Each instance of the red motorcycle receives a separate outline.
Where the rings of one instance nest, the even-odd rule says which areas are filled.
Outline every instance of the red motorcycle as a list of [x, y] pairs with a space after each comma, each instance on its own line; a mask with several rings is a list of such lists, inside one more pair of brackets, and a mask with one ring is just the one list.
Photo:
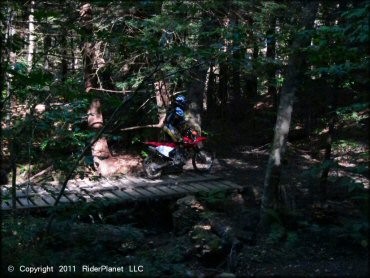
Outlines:
[[[191, 158], [194, 169], [199, 172], [206, 172], [210, 170], [213, 164], [214, 156], [212, 152], [208, 151], [203, 148], [204, 144], [207, 139], [206, 137], [201, 136], [195, 131], [188, 130], [185, 136], [183, 136], [183, 142], [179, 143], [173, 142], [144, 142], [148, 147], [151, 153], [146, 158], [143, 163], [144, 170], [148, 178], [159, 178], [162, 174], [163, 170], [170, 169], [181, 169], [185, 163], [178, 163], [179, 158], [184, 162]], [[181, 153], [181, 158], [177, 156]]]

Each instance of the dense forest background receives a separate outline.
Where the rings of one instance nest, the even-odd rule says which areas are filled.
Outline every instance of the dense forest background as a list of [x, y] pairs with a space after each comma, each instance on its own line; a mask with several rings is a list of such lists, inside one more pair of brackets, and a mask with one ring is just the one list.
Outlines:
[[143, 264], [146, 276], [228, 277], [257, 275], [346, 275], [367, 276], [369, 160], [368, 145], [369, 111], [369, 1], [264, 1], [260, 0], [198, 1], [152, 0], [130, 1], [1, 1], [1, 64], [0, 69], [1, 109], [1, 184], [12, 184], [13, 189], [31, 179], [48, 178], [64, 182], [76, 176], [93, 177], [140, 173], [141, 160], [146, 154], [142, 141], [161, 139], [163, 118], [173, 96], [183, 93], [189, 100], [188, 121], [209, 138], [209, 147], [215, 151], [217, 160], [214, 171], [243, 186], [243, 193], [202, 195], [183, 201], [136, 205], [132, 208], [114, 209], [87, 207], [57, 212], [53, 227], [46, 236], [43, 232], [50, 212], [3, 212], [2, 235], [2, 269], [6, 274], [8, 265], [98, 264], [119, 265]]

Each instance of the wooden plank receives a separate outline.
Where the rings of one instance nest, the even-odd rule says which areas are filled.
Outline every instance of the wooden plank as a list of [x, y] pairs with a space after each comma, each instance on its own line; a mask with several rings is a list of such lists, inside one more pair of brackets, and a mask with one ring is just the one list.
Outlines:
[[200, 182], [200, 184], [209, 188], [210, 188], [210, 191], [216, 191], [225, 190], [229, 188], [230, 187], [226, 185], [222, 183], [221, 183], [218, 181], [213, 181], [209, 182]]
[[50, 206], [40, 197], [42, 196], [32, 196], [34, 197], [30, 197], [30, 200], [38, 207], [46, 207]]
[[93, 201], [97, 199], [94, 199], [94, 198], [90, 196], [85, 194], [81, 194], [79, 197], [80, 200], [82, 200], [87, 203], [93, 202]]
[[119, 187], [120, 186], [116, 184], [114, 180], [110, 180], [106, 178], [104, 181], [104, 187], [108, 187], [112, 188], [112, 190], [118, 189]]
[[[31, 186], [31, 189], [34, 193], [35, 191], [35, 198], [30, 198], [38, 207], [42, 207], [53, 206], [55, 202], [55, 199], [51, 197], [47, 191], [41, 187], [40, 186], [36, 187], [37, 186]], [[38, 199], [41, 198], [41, 200]]]
[[22, 190], [16, 190], [16, 197], [20, 197], [19, 198], [23, 197], [27, 197], [24, 191]]
[[78, 183], [75, 181], [72, 180], [68, 182], [66, 188], [66, 192], [80, 192], [82, 188], [85, 188], [92, 187], [84, 182]]
[[189, 187], [189, 184], [183, 183], [179, 183], [181, 184], [172, 185], [168, 187], [172, 188], [177, 191], [181, 193], [193, 193], [193, 188]]
[[86, 194], [83, 194], [83, 197], [88, 196], [92, 199], [95, 200], [99, 200], [104, 199], [104, 196], [97, 191], [91, 192], [87, 189], [89, 188], [83, 188], [82, 191]]
[[111, 184], [107, 181], [103, 179], [101, 179], [99, 183], [96, 185], [102, 189], [107, 188], [107, 187], [110, 188], [114, 189]]
[[173, 186], [166, 185], [162, 185], [164, 186], [157, 186], [156, 188], [161, 190], [165, 192], [170, 196], [174, 196], [186, 194], [187, 192], [183, 191], [185, 190], [180, 188], [176, 185], [171, 185]]
[[18, 203], [23, 207], [26, 208], [36, 207], [35, 206], [29, 199], [25, 198], [17, 198]]
[[74, 194], [65, 194], [65, 197], [72, 203], [74, 203], [80, 201], [80, 197], [79, 199], [78, 195]]
[[199, 182], [210, 181], [219, 180], [222, 178], [216, 177], [211, 177], [213, 178], [208, 177], [204, 177], [200, 176], [201, 177], [191, 177], [183, 180], [179, 180], [179, 183], [189, 183], [196, 182], [201, 181]]
[[54, 206], [55, 202], [55, 200], [52, 196], [47, 193], [48, 194], [45, 194], [41, 195], [42, 199], [48, 204], [50, 205], [48, 206]]
[[150, 192], [146, 190], [143, 187], [141, 188], [132, 187], [132, 190], [134, 190], [139, 193], [145, 196], [145, 197], [149, 197], [149, 198], [153, 197], [153, 194]]
[[[59, 202], [61, 203], [68, 204], [72, 202], [68, 199], [68, 197], [67, 199], [65, 195], [62, 195]], [[51, 194], [52, 197], [56, 200], [58, 196], [57, 194]]]
[[209, 192], [210, 190], [209, 188], [202, 185], [198, 182], [195, 182], [188, 184], [188, 186], [192, 186], [192, 187], [196, 188], [197, 192]]
[[135, 201], [143, 197], [140, 195], [138, 195], [138, 193], [134, 191], [131, 190], [133, 189], [125, 189], [120, 191], [128, 195], [129, 197], [130, 195], [130, 199], [135, 200]]
[[145, 199], [145, 195], [141, 194], [140, 193], [136, 191], [131, 188], [128, 188], [122, 191], [132, 196], [133, 199], [142, 199], [144, 197]]
[[203, 177], [203, 174], [197, 172], [193, 170], [190, 170], [185, 172], [185, 177], [201, 178]]
[[51, 194], [59, 194], [59, 193], [62, 188], [62, 184], [61, 184], [58, 182], [53, 183], [49, 182], [50, 183], [42, 183], [39, 187], [46, 191], [47, 192]]
[[97, 182], [93, 182], [88, 179], [82, 179], [78, 181], [76, 181], [73, 183], [71, 183], [70, 188], [79, 190], [91, 188], [98, 185], [98, 183]]
[[112, 192], [106, 191], [100, 193], [108, 200], [111, 201], [116, 201], [121, 199], [116, 195], [115, 196]]
[[[176, 184], [189, 183], [197, 181], [220, 180], [219, 179], [221, 178], [217, 177], [208, 178], [195, 176], [190, 178], [184, 179], [169, 179], [161, 181], [152, 181], [138, 182], [140, 180], [138, 179], [135, 180], [135, 185], [138, 187], [145, 187], [149, 184], [147, 183], [154, 184], [158, 184], [171, 186], [172, 185], [175, 183]], [[134, 181], [131, 177], [130, 179], [126, 179], [128, 183], [129, 185], [130, 183], [130, 181]], [[123, 179], [122, 182], [125, 182]]]
[[243, 187], [227, 180], [222, 180], [219, 182], [225, 184], [229, 187], [230, 187], [234, 189], [242, 189]]
[[114, 187], [118, 187], [116, 188], [119, 189], [126, 188], [127, 187], [125, 183], [121, 180], [106, 179], [108, 180], [106, 181]]
[[167, 193], [163, 191], [162, 191], [155, 186], [148, 186], [146, 189], [146, 190], [151, 192], [156, 196], [163, 196], [167, 195]]
[[1, 200], [2, 209], [9, 210], [7, 209], [11, 209], [11, 204], [7, 201]]
[[140, 184], [148, 182], [145, 180], [144, 181], [139, 179], [140, 178], [129, 176], [125, 176], [125, 180], [126, 179], [132, 183], [135, 184]]
[[131, 200], [132, 198], [131, 196], [124, 192], [120, 190], [115, 190], [110, 192], [112, 193], [120, 198], [120, 199], [125, 200]]
[[158, 189], [166, 193], [169, 196], [182, 194], [178, 192], [172, 188], [168, 186], [162, 185], [159, 186], [156, 186], [156, 189]]

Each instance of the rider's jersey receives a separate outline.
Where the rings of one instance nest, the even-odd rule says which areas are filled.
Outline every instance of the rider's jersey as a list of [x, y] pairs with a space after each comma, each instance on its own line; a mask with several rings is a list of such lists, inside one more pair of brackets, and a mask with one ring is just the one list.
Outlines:
[[165, 125], [170, 125], [179, 130], [182, 130], [186, 124], [186, 121], [184, 116], [182, 117], [177, 114], [176, 113], [176, 107], [172, 107], [167, 113], [165, 121]]
[[184, 116], [181, 116], [176, 113], [176, 108], [178, 107], [173, 107], [168, 110], [165, 120], [164, 130], [165, 132], [171, 139], [172, 140], [176, 142], [182, 141], [182, 137], [181, 133], [186, 129], [187, 123]]

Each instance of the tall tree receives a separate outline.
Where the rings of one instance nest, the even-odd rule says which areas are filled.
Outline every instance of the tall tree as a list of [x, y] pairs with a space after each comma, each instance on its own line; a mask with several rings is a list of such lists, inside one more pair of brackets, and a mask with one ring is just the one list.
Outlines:
[[255, 64], [258, 58], [259, 52], [258, 39], [255, 33], [254, 28], [254, 20], [251, 15], [247, 15], [248, 33], [248, 43], [247, 54], [249, 59], [250, 67], [249, 73], [245, 77], [245, 84], [244, 91], [245, 89], [245, 94], [251, 105], [252, 99], [256, 97], [258, 93], [257, 89], [258, 87], [258, 82]]
[[[269, 210], [278, 208], [280, 204], [279, 199], [279, 184], [281, 175], [282, 165], [285, 153], [287, 139], [291, 122], [291, 117], [293, 109], [293, 103], [295, 95], [299, 85], [299, 74], [302, 69], [302, 65], [304, 61], [304, 57], [302, 54], [302, 49], [309, 45], [311, 38], [304, 32], [298, 32], [295, 37], [291, 46], [291, 51], [285, 76], [285, 79], [281, 93], [278, 110], [274, 136], [270, 155], [265, 176], [261, 208], [261, 224], [265, 227], [268, 223]], [[312, 29], [318, 7], [318, 1], [305, 2], [301, 10], [299, 25], [306, 30]]]
[[[98, 87], [98, 80], [96, 71], [94, 69], [96, 54], [96, 46], [93, 40], [94, 37], [92, 21], [93, 17], [92, 8], [90, 4], [85, 4], [80, 8], [81, 26], [84, 44], [82, 52], [83, 58], [83, 65], [85, 84], [85, 89], [87, 93]], [[92, 145], [92, 155], [94, 160], [94, 164], [99, 173], [104, 174], [104, 173], [114, 171], [114, 169], [106, 169], [107, 160], [112, 157], [111, 153], [109, 149], [107, 139], [104, 136]], [[104, 121], [102, 111], [102, 104], [100, 98], [96, 98], [92, 100], [88, 113], [88, 127], [93, 130], [97, 131], [103, 127]]]
[[33, 65], [33, 61], [35, 49], [35, 23], [34, 19], [35, 5], [35, 1], [31, 1], [30, 4], [30, 10], [28, 22], [29, 27], [28, 45], [28, 54], [27, 56], [28, 68], [29, 72], [31, 70]]
[[275, 35], [276, 19], [272, 14], [269, 20], [269, 27], [266, 34], [267, 46], [266, 54], [267, 62], [267, 69], [268, 95], [272, 97], [273, 99], [273, 104], [276, 108], [277, 106], [277, 99], [276, 76], [276, 68], [274, 64], [276, 53], [276, 40]]

